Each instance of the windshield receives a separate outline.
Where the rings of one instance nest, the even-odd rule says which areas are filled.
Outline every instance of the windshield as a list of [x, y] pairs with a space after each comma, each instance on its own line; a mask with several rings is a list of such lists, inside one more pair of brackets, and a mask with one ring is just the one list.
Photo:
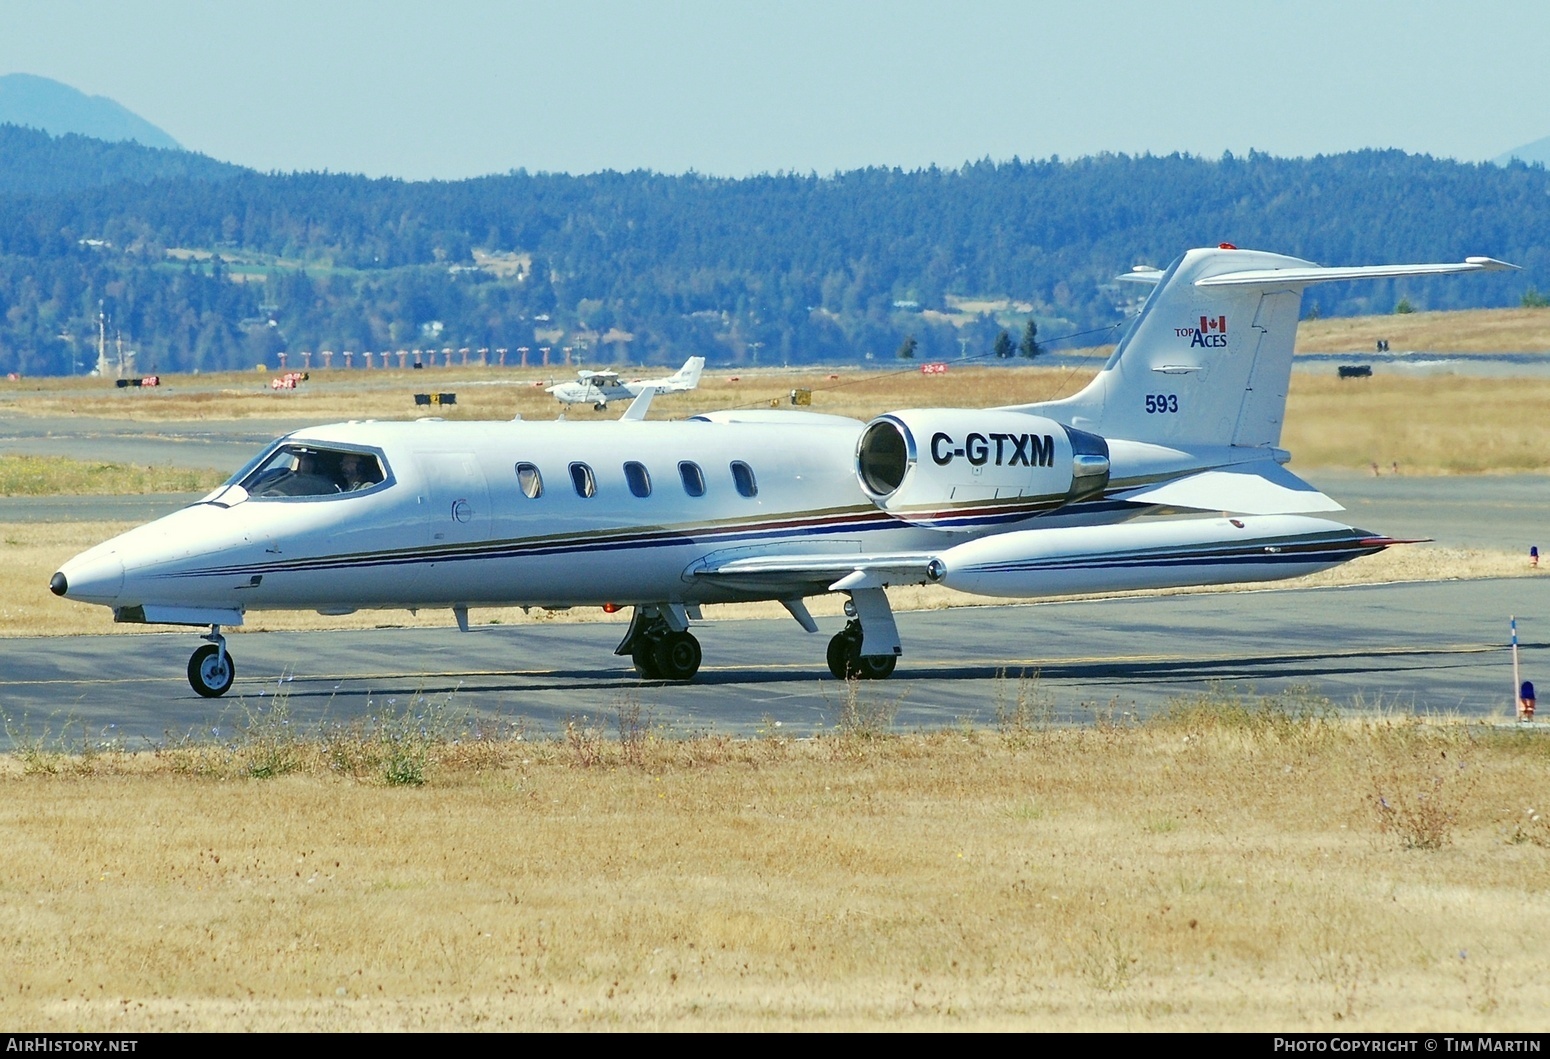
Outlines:
[[[327, 496], [368, 490], [387, 482], [387, 471], [381, 456], [377, 453], [298, 442], [280, 444], [248, 465], [209, 500], [216, 502], [227, 500], [238, 502], [244, 496], [259, 499]], [[220, 495], [227, 490], [233, 490], [231, 497]], [[244, 492], [235, 493], [233, 487]]]

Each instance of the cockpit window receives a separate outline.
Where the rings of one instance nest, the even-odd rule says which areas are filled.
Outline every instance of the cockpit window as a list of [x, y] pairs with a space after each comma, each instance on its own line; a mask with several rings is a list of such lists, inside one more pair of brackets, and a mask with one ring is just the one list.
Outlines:
[[386, 481], [386, 471], [380, 456], [374, 453], [332, 448], [302, 443], [288, 443], [278, 447], [237, 482], [251, 498], [315, 497], [368, 490]]

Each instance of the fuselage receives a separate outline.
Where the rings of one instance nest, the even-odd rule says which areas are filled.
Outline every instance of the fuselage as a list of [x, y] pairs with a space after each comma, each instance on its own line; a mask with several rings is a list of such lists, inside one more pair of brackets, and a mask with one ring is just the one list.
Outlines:
[[485, 604], [554, 606], [655, 601], [707, 602], [760, 596], [687, 577], [687, 569], [711, 555], [754, 555], [761, 551], [837, 553], [917, 548], [965, 538], [972, 529], [946, 533], [901, 522], [871, 504], [858, 485], [851, 458], [863, 423], [845, 418], [794, 413], [785, 422], [465, 423], [434, 421], [341, 424], [298, 431], [276, 445], [365, 455], [380, 461], [382, 479], [363, 489], [294, 495], [251, 496], [240, 484], [244, 472], [202, 501], [101, 544], [61, 567], [70, 597], [122, 609], [149, 606], [326, 609]]

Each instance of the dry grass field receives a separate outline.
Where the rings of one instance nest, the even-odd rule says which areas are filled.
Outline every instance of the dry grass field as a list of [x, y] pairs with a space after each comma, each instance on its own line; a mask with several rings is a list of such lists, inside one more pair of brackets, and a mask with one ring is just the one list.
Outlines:
[[0, 925], [11, 967], [0, 995], [0, 1023], [36, 1031], [579, 1029], [909, 1029], [1541, 1031], [1550, 996], [1543, 966], [1550, 928], [1536, 910], [1550, 872], [1550, 830], [1540, 797], [1550, 744], [1538, 733], [1379, 718], [1343, 723], [1313, 695], [1261, 701], [1225, 693], [1180, 702], [1152, 724], [1050, 729], [1037, 683], [1009, 680], [999, 701], [999, 728], [890, 736], [887, 700], [855, 698], [834, 733], [812, 740], [663, 737], [628, 702], [576, 721], [552, 740], [467, 730], [433, 708], [303, 737], [271, 713], [225, 744], [175, 745], [132, 756], [104, 746], [66, 756], [35, 745], [0, 762], [0, 813], [8, 851], [0, 870]]
[[1379, 315], [1359, 317], [1306, 320], [1299, 324], [1297, 346], [1299, 352], [1363, 353], [1374, 351], [1378, 339], [1387, 339], [1393, 352], [1412, 350], [1453, 353], [1487, 353], [1550, 352], [1550, 310], [1539, 308], [1519, 308]]

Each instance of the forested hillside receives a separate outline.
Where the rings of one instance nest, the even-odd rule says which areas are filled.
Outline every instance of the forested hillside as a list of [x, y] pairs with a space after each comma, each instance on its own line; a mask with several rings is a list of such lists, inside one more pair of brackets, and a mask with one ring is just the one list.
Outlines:
[[1550, 290], [1550, 176], [1542, 167], [1469, 165], [1386, 150], [1304, 159], [1099, 156], [1071, 161], [976, 163], [953, 170], [864, 170], [827, 176], [785, 174], [736, 180], [635, 172], [571, 176], [520, 172], [465, 181], [412, 183], [335, 174], [261, 174], [190, 155], [0, 127], [0, 370], [59, 374], [93, 361], [98, 305], [149, 371], [270, 364], [278, 350], [573, 346], [589, 359], [669, 364], [702, 353], [712, 364], [889, 360], [911, 334], [921, 359], [988, 352], [1003, 327], [1016, 337], [1031, 314], [1043, 342], [1120, 324], [1131, 292], [1114, 288], [1112, 277], [1139, 262], [1163, 266], [1188, 247], [1228, 241], [1332, 264], [1451, 259], [1486, 253], [1526, 267], [1512, 277], [1319, 288], [1304, 307], [1323, 316], [1392, 311], [1401, 296], [1416, 309], [1516, 305], [1530, 287]]

